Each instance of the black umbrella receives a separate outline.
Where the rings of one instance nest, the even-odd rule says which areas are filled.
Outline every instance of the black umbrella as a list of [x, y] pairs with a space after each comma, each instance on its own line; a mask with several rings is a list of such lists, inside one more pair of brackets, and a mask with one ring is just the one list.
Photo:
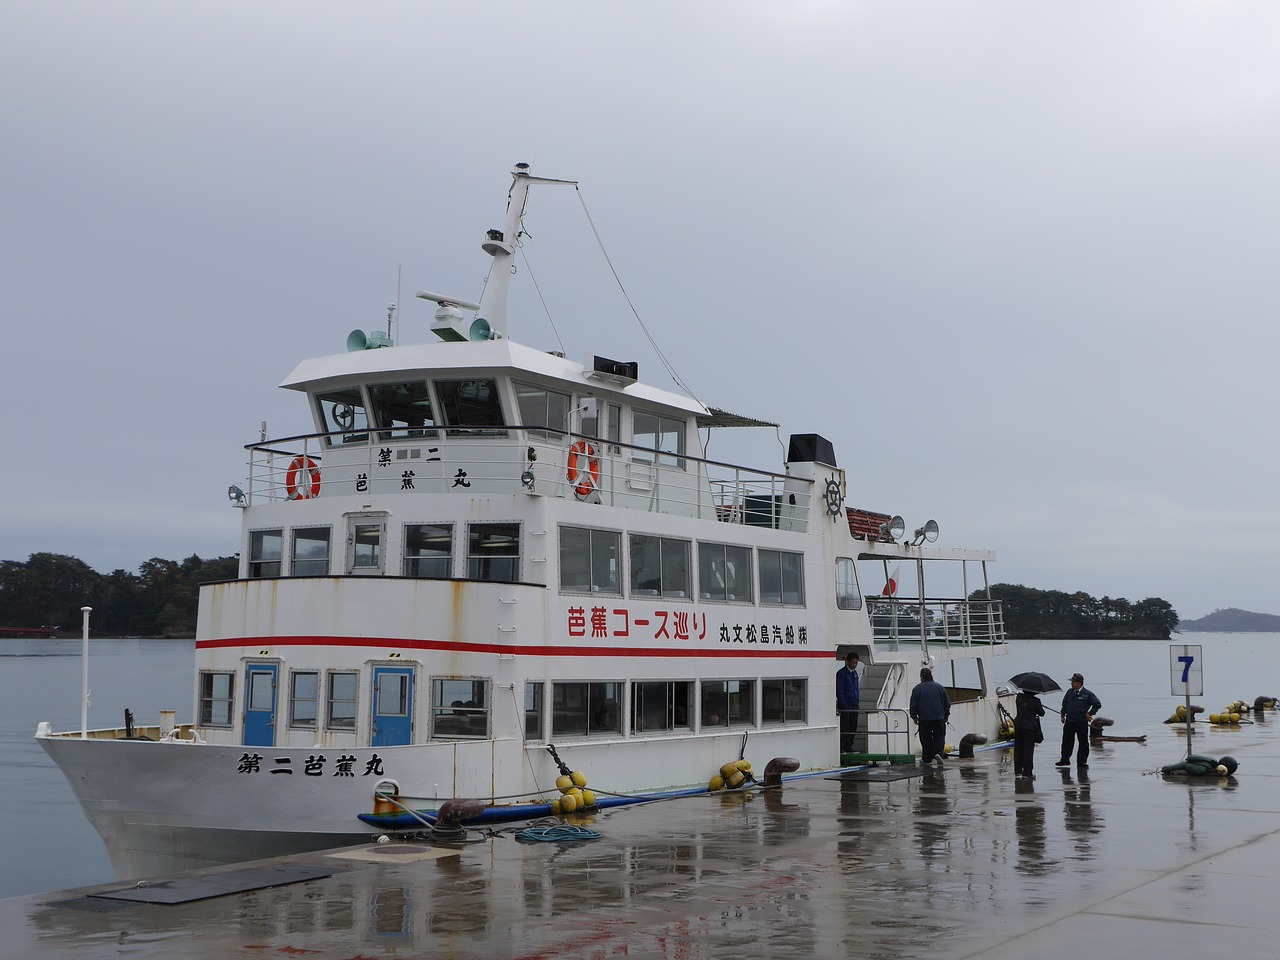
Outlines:
[[1014, 684], [1024, 691], [1036, 693], [1043, 693], [1062, 689], [1059, 684], [1046, 674], [1032, 671], [1021, 673], [1011, 678], [1009, 682]]

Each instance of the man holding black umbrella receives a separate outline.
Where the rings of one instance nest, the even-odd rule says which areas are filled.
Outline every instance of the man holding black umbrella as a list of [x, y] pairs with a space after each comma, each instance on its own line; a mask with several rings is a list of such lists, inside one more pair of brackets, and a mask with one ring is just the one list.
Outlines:
[[1088, 767], [1089, 747], [1088, 735], [1090, 722], [1101, 708], [1101, 702], [1095, 694], [1084, 687], [1084, 678], [1079, 672], [1071, 676], [1070, 688], [1064, 696], [1061, 714], [1063, 733], [1061, 758], [1055, 765], [1061, 767], [1069, 766], [1073, 750], [1073, 740], [1079, 743], [1076, 758], [1077, 766], [1083, 768]]

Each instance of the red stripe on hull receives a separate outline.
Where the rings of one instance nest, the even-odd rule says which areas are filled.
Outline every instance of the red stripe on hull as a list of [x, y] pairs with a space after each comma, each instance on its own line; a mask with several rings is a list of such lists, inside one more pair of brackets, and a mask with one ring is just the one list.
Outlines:
[[760, 647], [748, 649], [739, 643], [712, 648], [597, 647], [506, 645], [488, 643], [388, 638], [299, 636], [272, 636], [196, 641], [196, 649], [222, 649], [238, 647], [323, 646], [337, 646], [450, 651], [559, 657], [580, 656], [603, 657], [724, 657], [830, 659], [835, 651], [810, 648]]

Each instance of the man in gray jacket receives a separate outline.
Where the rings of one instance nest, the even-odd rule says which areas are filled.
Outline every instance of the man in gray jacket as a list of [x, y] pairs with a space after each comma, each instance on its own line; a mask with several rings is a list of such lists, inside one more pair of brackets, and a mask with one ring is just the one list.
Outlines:
[[917, 724], [922, 750], [922, 763], [936, 762], [939, 767], [943, 765], [946, 727], [950, 711], [950, 701], [945, 687], [934, 681], [931, 670], [926, 666], [920, 670], [920, 682], [913, 688], [910, 699], [909, 715]]

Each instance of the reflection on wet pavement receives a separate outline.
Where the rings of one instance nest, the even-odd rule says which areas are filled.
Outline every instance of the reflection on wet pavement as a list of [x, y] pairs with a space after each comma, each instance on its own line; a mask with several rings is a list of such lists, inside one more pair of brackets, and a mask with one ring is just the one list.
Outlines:
[[1176, 733], [1163, 731], [1145, 744], [1110, 744], [1094, 753], [1088, 768], [1043, 768], [1032, 781], [1014, 780], [1007, 753], [994, 751], [892, 782], [847, 782], [818, 778], [789, 783], [781, 789], [703, 796], [608, 811], [586, 820], [603, 838], [579, 844], [523, 844], [514, 840], [514, 826], [478, 843], [411, 861], [401, 843], [367, 848], [356, 861], [315, 854], [292, 859], [335, 871], [331, 878], [169, 907], [133, 904], [109, 907], [69, 894], [0, 901], [0, 918], [15, 956], [32, 957], [361, 957], [741, 957], [1044, 958], [1078, 956], [1081, 941], [1094, 954], [1158, 950], [1163, 957], [1199, 957], [1217, 945], [1270, 947], [1280, 924], [1249, 877], [1270, 880], [1280, 845], [1280, 793], [1273, 789], [1280, 767], [1271, 725], [1230, 740], [1214, 734], [1211, 749], [1238, 757], [1241, 769], [1232, 780], [1172, 778], [1154, 772], [1185, 750]]

